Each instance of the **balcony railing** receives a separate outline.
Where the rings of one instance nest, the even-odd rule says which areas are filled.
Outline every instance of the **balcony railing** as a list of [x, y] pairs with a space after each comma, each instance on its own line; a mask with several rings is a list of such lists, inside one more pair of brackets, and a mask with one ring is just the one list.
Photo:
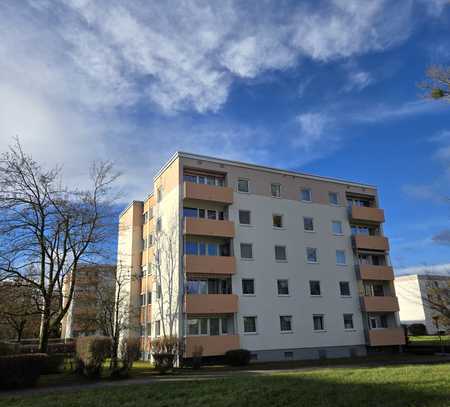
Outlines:
[[385, 328], [383, 329], [372, 329], [368, 331], [368, 341], [370, 346], [384, 346], [405, 345], [405, 336], [403, 328]]
[[186, 294], [186, 313], [191, 314], [217, 314], [236, 313], [238, 309], [238, 296], [234, 294]]
[[362, 296], [361, 299], [361, 307], [364, 312], [395, 312], [399, 311], [399, 304], [396, 296]]
[[216, 220], [208, 219], [194, 218], [186, 217], [184, 223], [184, 234], [193, 235], [204, 236], [225, 237], [230, 238], [234, 237], [235, 232], [234, 229], [234, 223], [230, 221], [226, 220]]
[[236, 270], [236, 264], [234, 256], [208, 256], [188, 255], [184, 255], [184, 265], [186, 273], [199, 274], [228, 275], [235, 274]]
[[200, 200], [213, 202], [227, 204], [233, 204], [233, 189], [229, 187], [224, 187], [202, 184], [198, 184], [190, 182], [184, 182], [184, 199]]
[[203, 348], [203, 356], [217, 356], [225, 354], [229, 350], [238, 349], [240, 345], [239, 336], [237, 335], [224, 335], [220, 336], [190, 336], [186, 337], [186, 357], [192, 357], [194, 349], [200, 346]]
[[350, 216], [351, 220], [360, 222], [381, 223], [385, 222], [384, 212], [382, 209], [369, 207], [357, 206], [350, 206]]
[[368, 280], [393, 281], [394, 277], [393, 268], [389, 266], [383, 266], [363, 264], [358, 266], [359, 270], [359, 276], [361, 280]]
[[353, 235], [353, 242], [355, 249], [361, 249], [381, 251], [389, 251], [389, 243], [387, 238], [383, 236], [377, 236], [357, 235]]

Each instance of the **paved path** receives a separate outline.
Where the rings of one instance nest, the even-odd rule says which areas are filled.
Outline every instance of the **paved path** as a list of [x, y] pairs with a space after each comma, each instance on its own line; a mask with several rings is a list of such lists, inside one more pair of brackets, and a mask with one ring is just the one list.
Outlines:
[[169, 375], [140, 378], [112, 381], [104, 381], [91, 383], [57, 386], [38, 388], [22, 389], [4, 392], [0, 392], [0, 400], [2, 397], [21, 396], [19, 397], [28, 396], [44, 395], [53, 393], [70, 392], [76, 392], [84, 390], [134, 385], [154, 384], [164, 382], [170, 383], [196, 381], [207, 381], [239, 376], [249, 376], [268, 375], [282, 373], [309, 372], [326, 369], [349, 369], [377, 367], [399, 365], [424, 364], [435, 364], [450, 363], [450, 356], [442, 356], [442, 359], [406, 360], [394, 360], [390, 362], [372, 361], [360, 364], [344, 365], [313, 366], [294, 368], [264, 369], [239, 370], [208, 372], [206, 369], [197, 373], [182, 373], [178, 375]]

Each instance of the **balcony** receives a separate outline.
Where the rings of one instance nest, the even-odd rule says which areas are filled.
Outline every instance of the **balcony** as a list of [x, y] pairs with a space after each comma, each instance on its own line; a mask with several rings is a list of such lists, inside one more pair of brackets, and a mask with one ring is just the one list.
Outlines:
[[190, 182], [184, 182], [184, 199], [200, 200], [213, 202], [217, 203], [228, 204], [233, 204], [233, 189], [229, 187], [222, 187], [210, 185], [202, 184], [198, 184]]
[[184, 224], [184, 234], [191, 235], [206, 236], [221, 237], [225, 237], [230, 238], [234, 237], [234, 223], [230, 221], [224, 220], [216, 220], [208, 219], [194, 218], [186, 217]]
[[369, 346], [384, 346], [405, 345], [405, 336], [403, 328], [385, 328], [383, 329], [374, 329], [368, 331], [368, 338]]
[[217, 314], [236, 313], [238, 309], [238, 296], [234, 294], [186, 294], [186, 313], [191, 314]]
[[186, 273], [197, 274], [227, 275], [235, 274], [236, 270], [236, 264], [234, 256], [206, 256], [188, 255], [184, 255], [184, 265]]
[[350, 206], [350, 217], [352, 221], [364, 222], [377, 223], [382, 223], [385, 221], [384, 212], [382, 209], [370, 207], [356, 206]]
[[203, 349], [203, 356], [216, 356], [225, 354], [229, 350], [238, 349], [240, 345], [239, 336], [237, 335], [224, 335], [222, 336], [190, 336], [186, 337], [186, 357], [192, 357], [193, 352], [196, 346], [201, 346]]
[[354, 235], [353, 238], [353, 244], [356, 249], [361, 249], [381, 251], [389, 251], [389, 244], [388, 239], [383, 236], [376, 236], [358, 235]]
[[389, 266], [382, 266], [363, 264], [365, 265], [359, 265], [359, 276], [361, 280], [372, 280], [389, 281], [393, 281], [394, 277], [393, 268]]
[[396, 296], [362, 296], [361, 299], [361, 307], [364, 312], [395, 312], [399, 311], [399, 304]]

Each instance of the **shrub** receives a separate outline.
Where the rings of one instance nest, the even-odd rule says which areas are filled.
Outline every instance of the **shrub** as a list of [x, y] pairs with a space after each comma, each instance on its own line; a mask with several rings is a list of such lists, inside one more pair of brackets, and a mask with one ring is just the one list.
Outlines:
[[163, 374], [169, 370], [173, 368], [176, 358], [181, 352], [182, 347], [182, 343], [177, 337], [173, 336], [165, 336], [158, 338], [154, 339], [151, 344], [152, 350], [152, 355], [154, 359], [155, 365], [159, 372]]
[[411, 336], [420, 336], [427, 335], [427, 331], [425, 325], [420, 323], [416, 323], [418, 324], [413, 324], [409, 325], [408, 330]]
[[202, 361], [203, 349], [204, 348], [200, 345], [196, 345], [193, 350], [192, 355], [192, 365], [193, 369], [200, 369]]
[[68, 355], [64, 353], [59, 353], [61, 354], [49, 354], [46, 363], [42, 372], [42, 374], [52, 374], [59, 373], [64, 369], [64, 365], [65, 361], [68, 356]]
[[[47, 354], [66, 354], [71, 355], [75, 354], [76, 348], [75, 350], [76, 344], [75, 342], [69, 342], [67, 343], [62, 342], [58, 343], [49, 343], [47, 349]], [[20, 346], [20, 353], [38, 353], [39, 349], [37, 344], [27, 344]]]
[[121, 357], [120, 362], [121, 366], [111, 372], [111, 376], [117, 378], [128, 377], [130, 371], [132, 367], [134, 362], [139, 359], [140, 353], [140, 340], [137, 338], [133, 338], [129, 337], [123, 339], [120, 345], [120, 353]]
[[47, 362], [48, 356], [45, 354], [27, 354], [21, 355], [0, 356], [0, 388], [12, 388], [33, 386], [37, 381], [40, 375], [44, 369]]
[[238, 349], [234, 350], [230, 350], [225, 353], [225, 360], [228, 365], [235, 366], [245, 366], [249, 364], [251, 356], [250, 351], [249, 351], [245, 349]]
[[81, 373], [90, 378], [96, 378], [100, 376], [102, 365], [105, 359], [110, 355], [111, 347], [111, 340], [109, 337], [95, 336], [89, 336], [87, 337], [79, 337], [76, 342], [77, 370]]
[[0, 341], [0, 356], [4, 356], [17, 354], [20, 353], [19, 346], [18, 344], [4, 341]]

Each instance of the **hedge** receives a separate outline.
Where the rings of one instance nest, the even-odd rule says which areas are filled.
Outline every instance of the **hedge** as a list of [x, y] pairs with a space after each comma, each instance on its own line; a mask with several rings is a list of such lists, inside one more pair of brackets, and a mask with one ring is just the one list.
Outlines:
[[251, 352], [245, 349], [236, 349], [234, 350], [230, 350], [225, 353], [225, 360], [228, 365], [235, 366], [244, 366], [249, 364], [251, 357]]
[[95, 336], [89, 336], [77, 338], [76, 345], [77, 370], [81, 373], [90, 378], [96, 378], [100, 376], [102, 365], [104, 361], [111, 353], [111, 340], [109, 337]]
[[18, 344], [4, 341], [0, 341], [0, 356], [4, 356], [17, 354], [20, 353]]
[[0, 356], [0, 388], [4, 389], [33, 386], [37, 382], [47, 363], [48, 357], [46, 354], [22, 354], [20, 355]]

